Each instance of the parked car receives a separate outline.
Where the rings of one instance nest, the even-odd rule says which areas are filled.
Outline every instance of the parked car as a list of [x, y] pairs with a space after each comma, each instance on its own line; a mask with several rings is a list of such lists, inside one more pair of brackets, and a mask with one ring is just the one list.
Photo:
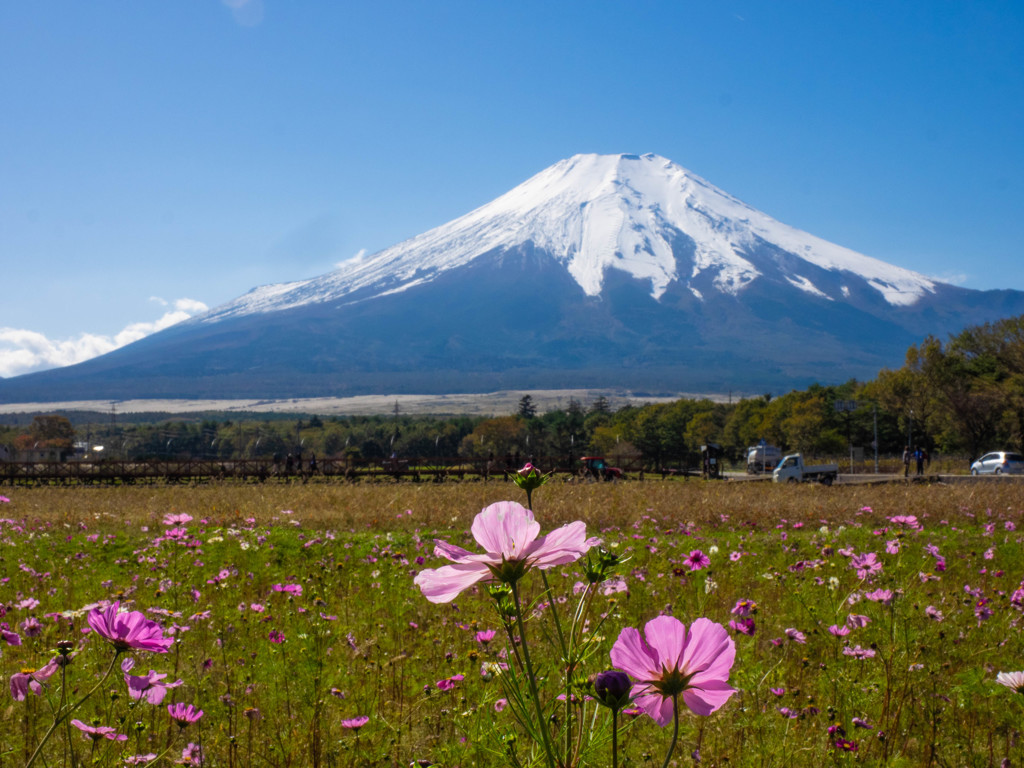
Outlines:
[[1024, 474], [1024, 455], [1014, 452], [999, 451], [987, 453], [971, 464], [971, 475], [990, 474]]

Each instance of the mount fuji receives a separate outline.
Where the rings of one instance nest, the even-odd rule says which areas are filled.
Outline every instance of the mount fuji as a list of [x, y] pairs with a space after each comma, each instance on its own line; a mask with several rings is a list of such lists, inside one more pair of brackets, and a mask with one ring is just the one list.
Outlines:
[[313, 279], [256, 288], [225, 305], [98, 358], [65, 368], [0, 381], [0, 402], [82, 399], [341, 396], [367, 394], [484, 392], [500, 389], [616, 388], [652, 392], [760, 392], [874, 377], [882, 367], [899, 367], [908, 346], [931, 334], [942, 337], [966, 326], [1024, 313], [1024, 292], [966, 290], [846, 249], [777, 221], [661, 156], [588, 155], [564, 159], [479, 209], [421, 235]]

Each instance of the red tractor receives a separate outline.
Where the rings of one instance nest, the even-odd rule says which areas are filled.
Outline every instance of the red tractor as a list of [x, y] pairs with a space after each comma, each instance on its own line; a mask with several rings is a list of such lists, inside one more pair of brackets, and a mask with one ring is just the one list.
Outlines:
[[623, 473], [620, 468], [609, 466], [603, 457], [597, 456], [587, 456], [580, 459], [583, 465], [582, 472], [584, 477], [600, 481], [613, 481], [623, 479]]

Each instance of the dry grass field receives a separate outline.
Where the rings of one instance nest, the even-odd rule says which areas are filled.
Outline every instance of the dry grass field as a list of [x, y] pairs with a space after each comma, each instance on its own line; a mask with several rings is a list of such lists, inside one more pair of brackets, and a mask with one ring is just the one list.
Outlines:
[[[407, 482], [308, 484], [223, 485], [20, 489], [4, 491], [15, 502], [2, 511], [35, 520], [72, 523], [84, 520], [100, 527], [157, 522], [166, 514], [181, 512], [208, 519], [211, 525], [226, 525], [251, 517], [259, 524], [270, 524], [285, 509], [300, 513], [304, 527], [391, 531], [466, 526], [482, 507], [498, 499], [517, 498], [518, 490], [508, 481], [493, 480], [442, 484], [418, 484]], [[545, 486], [536, 504], [548, 527], [581, 518], [596, 527], [623, 526], [645, 514], [664, 520], [702, 522], [728, 513], [734, 521], [750, 520], [766, 526], [780, 519], [809, 522], [827, 520], [838, 524], [863, 507], [870, 507], [881, 520], [887, 515], [956, 516], [963, 510], [989, 509], [1017, 513], [1024, 509], [1024, 486], [1011, 479], [994, 479], [971, 483], [941, 484], [893, 484], [821, 487], [816, 485], [777, 486], [770, 483], [718, 482], [673, 479], [609, 484], [554, 482]], [[416, 514], [411, 518], [401, 513], [411, 509]]]

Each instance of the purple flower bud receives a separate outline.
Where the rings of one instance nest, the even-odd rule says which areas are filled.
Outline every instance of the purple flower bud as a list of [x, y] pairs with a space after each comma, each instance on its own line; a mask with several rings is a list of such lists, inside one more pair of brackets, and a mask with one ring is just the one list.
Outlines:
[[594, 680], [594, 687], [596, 698], [602, 703], [614, 710], [618, 710], [627, 704], [631, 697], [632, 684], [627, 673], [617, 670], [609, 670], [597, 674]]

